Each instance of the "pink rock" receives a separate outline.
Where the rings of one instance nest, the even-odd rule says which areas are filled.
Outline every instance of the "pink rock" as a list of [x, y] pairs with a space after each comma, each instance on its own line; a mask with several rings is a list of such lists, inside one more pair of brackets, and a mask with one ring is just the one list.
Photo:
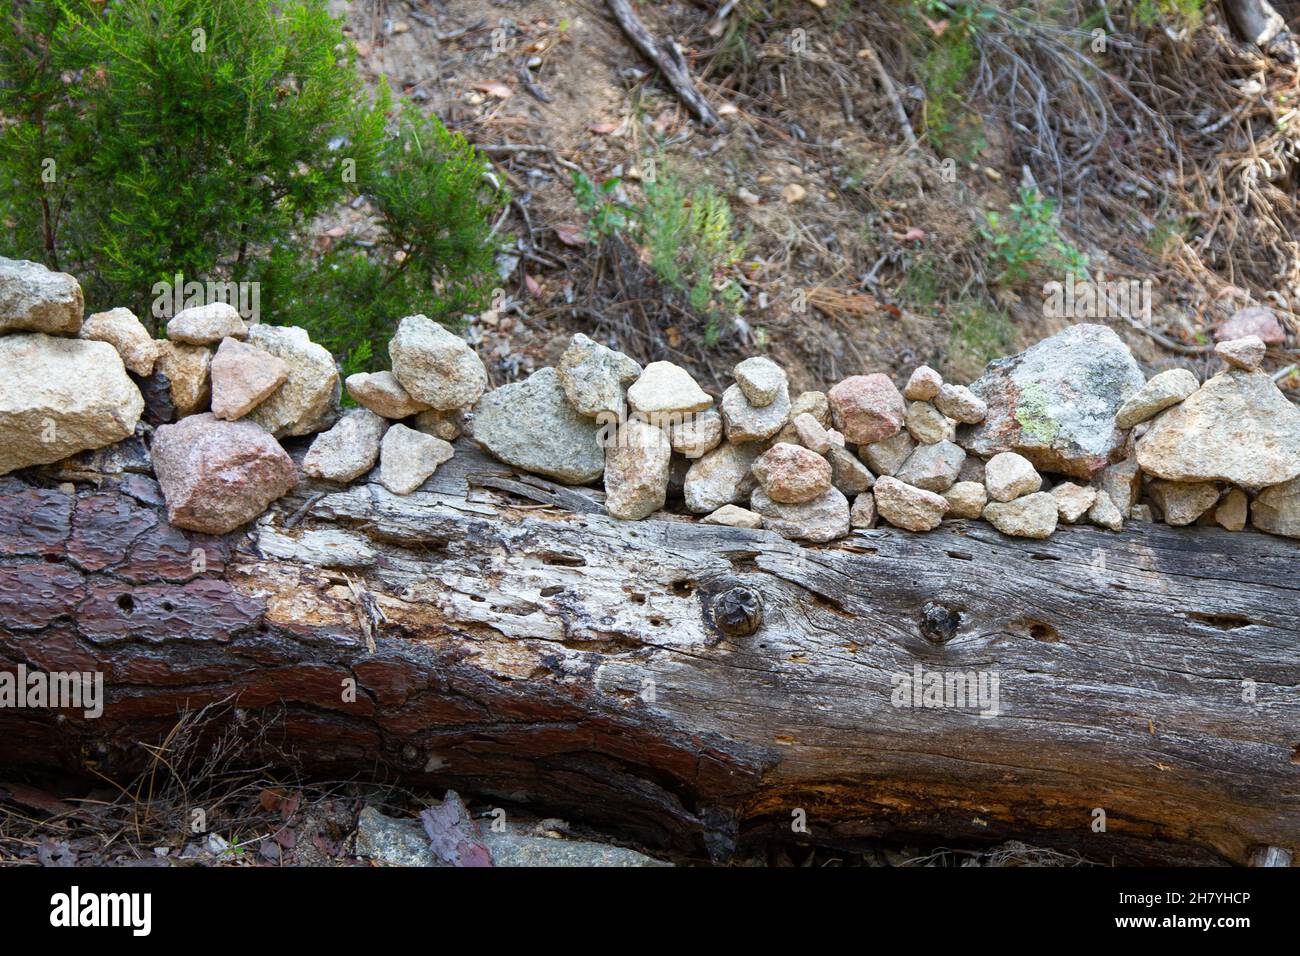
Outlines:
[[832, 482], [832, 467], [825, 458], [806, 448], [788, 443], [778, 443], [753, 462], [752, 473], [772, 501], [785, 504], [797, 504], [810, 501], [828, 490]]
[[1263, 306], [1248, 306], [1239, 310], [1216, 328], [1214, 335], [1215, 341], [1228, 341], [1254, 335], [1258, 336], [1266, 345], [1281, 344], [1285, 341], [1285, 331], [1271, 309]]
[[850, 444], [867, 444], [883, 440], [897, 434], [902, 428], [905, 417], [905, 406], [903, 397], [891, 380], [881, 372], [869, 375], [848, 377], [832, 388], [828, 394], [835, 426]]
[[211, 361], [212, 411], [218, 419], [233, 420], [241, 418], [276, 391], [288, 379], [289, 367], [281, 358], [233, 338], [224, 338]]
[[204, 533], [219, 534], [229, 532], [260, 515], [270, 504], [296, 486], [297, 476], [293, 461], [272, 436], [251, 421], [226, 422], [204, 412], [158, 428], [151, 448], [154, 470], [168, 507], [169, 520], [174, 526]]

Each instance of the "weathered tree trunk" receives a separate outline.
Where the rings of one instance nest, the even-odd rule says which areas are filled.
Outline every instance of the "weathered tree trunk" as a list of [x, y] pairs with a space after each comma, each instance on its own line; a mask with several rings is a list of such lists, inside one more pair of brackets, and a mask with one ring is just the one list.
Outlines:
[[[1245, 862], [1258, 845], [1300, 850], [1300, 583], [1296, 543], [1260, 534], [1132, 523], [1122, 534], [1068, 526], [1043, 543], [1007, 539], [982, 522], [955, 522], [925, 536], [880, 528], [822, 548], [805, 547], [770, 534], [674, 520], [619, 523], [604, 516], [592, 493], [519, 477], [466, 447], [420, 493], [397, 499], [372, 482], [341, 490], [304, 486], [247, 533], [215, 540], [167, 526], [148, 478], [125, 475], [79, 497], [0, 478], [0, 659], [50, 671], [102, 670], [108, 703], [100, 719], [36, 710], [0, 710], [0, 764], [126, 773], [185, 711], [236, 696], [230, 726], [257, 738], [260, 757], [296, 760], [311, 773], [380, 775], [499, 799], [603, 826], [644, 845], [725, 859], [738, 839], [782, 837], [842, 846], [882, 838], [989, 844], [1008, 837], [1123, 861]], [[917, 669], [998, 677], [998, 715], [982, 718], [974, 707], [894, 707], [894, 678]], [[761, 602], [762, 625], [746, 635], [742, 602], [719, 616], [719, 595], [741, 587]], [[806, 814], [808, 836], [791, 835], [796, 810]]]

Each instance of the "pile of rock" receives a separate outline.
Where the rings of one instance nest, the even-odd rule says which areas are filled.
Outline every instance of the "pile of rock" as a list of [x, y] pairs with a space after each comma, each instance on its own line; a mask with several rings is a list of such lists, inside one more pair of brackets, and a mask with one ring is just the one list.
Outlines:
[[922, 533], [946, 520], [982, 518], [1007, 535], [1045, 539], [1061, 524], [1088, 523], [1117, 531], [1131, 518], [1181, 524], [1212, 521], [1239, 531], [1250, 513], [1262, 530], [1297, 535], [1300, 500], [1300, 413], [1257, 367], [1265, 348], [1257, 336], [1221, 342], [1216, 350], [1230, 368], [1201, 385], [1188, 370], [1166, 371], [1147, 381], [1127, 347], [1109, 328], [1088, 324], [1073, 326], [1012, 357], [995, 361], [971, 387], [946, 382], [930, 367], [916, 368], [901, 392], [884, 373], [851, 376], [825, 392], [804, 392], [791, 400], [786, 373], [768, 358], [749, 358], [732, 369], [735, 381], [716, 402], [680, 367], [660, 361], [641, 369], [632, 359], [576, 335], [556, 369], [542, 369], [525, 381], [489, 392], [474, 412], [473, 435], [483, 447], [511, 465], [578, 485], [604, 477], [607, 510], [612, 517], [634, 520], [654, 514], [679, 494], [684, 508], [708, 523], [772, 530], [791, 538], [824, 543], [880, 521]]
[[34, 465], [51, 464], [129, 439], [148, 449], [145, 466], [153, 469], [173, 525], [201, 532], [224, 533], [251, 521], [298, 483], [297, 469], [279, 439], [317, 434], [304, 459], [303, 472], [311, 477], [347, 483], [366, 473], [379, 461], [381, 483], [395, 494], [409, 494], [450, 457], [464, 411], [478, 400], [488, 383], [484, 366], [467, 344], [422, 315], [405, 318], [391, 344], [393, 371], [349, 377], [348, 391], [362, 407], [341, 416], [341, 382], [334, 358], [301, 328], [248, 325], [234, 307], [221, 302], [184, 309], [166, 324], [167, 339], [154, 340], [135, 314], [121, 307], [84, 318], [83, 293], [75, 278], [35, 263], [0, 258], [0, 474]]
[[[346, 484], [378, 468], [378, 480], [391, 494], [411, 494], [454, 454], [452, 443], [465, 429], [488, 452], [515, 468], [578, 486], [603, 479], [608, 514], [637, 521], [667, 508], [671, 498], [707, 523], [769, 529], [792, 539], [823, 543], [882, 521], [915, 532], [930, 531], [946, 520], [982, 518], [1007, 535], [1045, 539], [1061, 524], [1086, 522], [1116, 531], [1129, 519], [1244, 526], [1300, 538], [1300, 414], [1259, 366], [1276, 333], [1260, 315], [1239, 316], [1222, 328], [1216, 351], [1227, 367], [1204, 383], [1182, 368], [1146, 379], [1123, 341], [1102, 325], [1078, 324], [990, 366], [970, 387], [948, 382], [926, 365], [914, 370], [901, 392], [885, 373], [853, 375], [825, 392], [807, 391], [791, 398], [786, 372], [767, 357], [748, 358], [733, 367], [734, 381], [716, 401], [683, 368], [662, 360], [645, 366], [578, 333], [553, 368], [542, 368], [525, 380], [489, 390], [485, 366], [465, 341], [421, 314], [403, 318], [389, 346], [391, 371], [352, 375], [345, 388], [360, 407], [342, 414], [340, 379], [333, 358], [301, 329], [246, 324], [234, 308], [220, 303], [183, 310], [167, 323], [167, 340], [154, 340], [135, 316], [121, 308], [83, 318], [82, 291], [73, 278], [36, 264], [0, 259], [0, 474], [152, 434], [152, 464], [174, 525], [211, 533], [227, 532], [257, 517], [298, 482], [297, 470], [278, 439], [316, 434], [301, 463], [307, 477]], [[1239, 326], [1253, 331], [1237, 338], [1221, 334]]]

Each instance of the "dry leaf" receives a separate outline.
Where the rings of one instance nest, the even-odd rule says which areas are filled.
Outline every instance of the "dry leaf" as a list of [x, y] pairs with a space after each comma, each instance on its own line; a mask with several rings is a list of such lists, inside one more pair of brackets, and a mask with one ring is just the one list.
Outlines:
[[618, 129], [619, 124], [615, 123], [597, 123], [588, 125], [588, 130], [594, 134], [599, 135], [607, 135]]
[[583, 227], [571, 222], [556, 223], [551, 227], [559, 240], [566, 245], [576, 247], [586, 246], [587, 241]]
[[541, 290], [540, 282], [531, 275], [525, 272], [524, 277], [525, 285], [531, 295], [535, 297], [540, 296]]

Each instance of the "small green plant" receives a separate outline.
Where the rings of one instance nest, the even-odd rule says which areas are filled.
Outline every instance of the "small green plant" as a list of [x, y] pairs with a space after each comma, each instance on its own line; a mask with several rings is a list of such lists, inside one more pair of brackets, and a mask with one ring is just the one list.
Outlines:
[[574, 198], [588, 218], [586, 233], [593, 242], [624, 235], [641, 245], [653, 273], [662, 282], [684, 295], [687, 305], [705, 318], [704, 343], [713, 347], [719, 339], [722, 319], [740, 314], [744, 296], [736, 279], [727, 274], [739, 261], [748, 240], [747, 236], [736, 237], [734, 221], [726, 199], [708, 183], [691, 188], [657, 162], [658, 176], [643, 182], [644, 202], [628, 209], [610, 198], [621, 182], [611, 178], [596, 186], [585, 174], [575, 173], [573, 179]]
[[572, 175], [572, 186], [578, 206], [588, 217], [586, 234], [589, 241], [598, 242], [620, 233], [626, 229], [629, 223], [628, 215], [620, 205], [610, 199], [621, 183], [621, 177], [606, 178], [598, 187], [585, 173], [574, 171]]
[[990, 258], [997, 271], [994, 282], [1009, 285], [1024, 281], [1034, 270], [1063, 268], [1080, 278], [1086, 276], [1086, 258], [1060, 234], [1054, 203], [1034, 188], [1022, 187], [1017, 201], [1012, 203], [1006, 215], [991, 211], [986, 214], [986, 225], [979, 230], [989, 247]]
[[984, 146], [982, 118], [967, 105], [967, 92], [979, 57], [976, 41], [977, 34], [995, 15], [993, 8], [979, 3], [947, 2], [940, 0], [911, 0], [910, 11], [919, 21], [914, 31], [923, 53], [920, 65], [921, 83], [926, 92], [925, 125], [928, 135], [938, 148], [962, 161], [970, 161]]

